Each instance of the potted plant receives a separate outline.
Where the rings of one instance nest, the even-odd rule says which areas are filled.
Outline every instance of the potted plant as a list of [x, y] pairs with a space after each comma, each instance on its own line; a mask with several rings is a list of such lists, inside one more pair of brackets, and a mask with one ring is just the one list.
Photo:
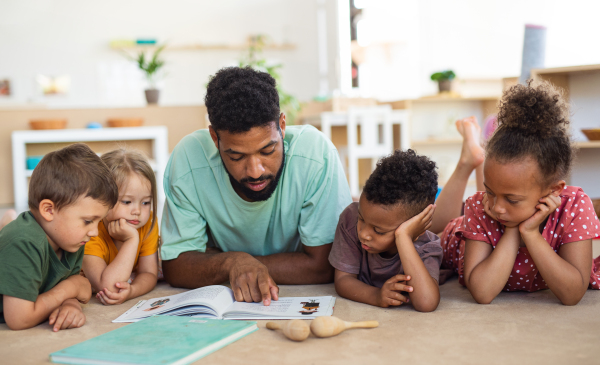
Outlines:
[[264, 35], [258, 35], [250, 37], [247, 52], [239, 61], [239, 67], [249, 66], [256, 69], [269, 73], [276, 81], [276, 86], [279, 96], [280, 108], [286, 115], [286, 121], [288, 125], [292, 125], [301, 107], [296, 97], [284, 91], [281, 87], [281, 75], [279, 70], [284, 65], [280, 64], [268, 64], [262, 53], [266, 44], [267, 46], [268, 37]]
[[139, 67], [145, 74], [148, 84], [148, 89], [145, 90], [146, 99], [148, 104], [157, 104], [159, 97], [161, 91], [156, 88], [156, 84], [158, 77], [158, 72], [165, 64], [164, 60], [160, 59], [159, 56], [165, 46], [164, 45], [157, 48], [150, 59], [147, 59], [144, 51], [140, 52], [135, 60]]
[[431, 75], [431, 80], [438, 82], [439, 93], [446, 92], [451, 92], [451, 81], [456, 77], [455, 73], [451, 70], [445, 70], [447, 71], [436, 72]]

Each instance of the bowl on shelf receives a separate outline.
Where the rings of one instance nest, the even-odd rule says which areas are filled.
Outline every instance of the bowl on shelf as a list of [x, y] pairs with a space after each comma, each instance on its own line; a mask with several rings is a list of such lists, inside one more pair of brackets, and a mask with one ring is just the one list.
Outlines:
[[600, 140], [600, 128], [595, 128], [597, 129], [583, 129], [581, 130], [586, 136], [590, 141], [596, 141]]
[[34, 170], [35, 168], [44, 156], [31, 156], [26, 158], [26, 166], [28, 170]]
[[52, 129], [63, 129], [66, 127], [67, 121], [66, 119], [39, 119], [35, 120], [30, 120], [29, 124], [31, 129], [37, 130]]
[[108, 127], [138, 127], [142, 125], [143, 123], [143, 119], [141, 118], [110, 118], [112, 119], [108, 119], [107, 123]]

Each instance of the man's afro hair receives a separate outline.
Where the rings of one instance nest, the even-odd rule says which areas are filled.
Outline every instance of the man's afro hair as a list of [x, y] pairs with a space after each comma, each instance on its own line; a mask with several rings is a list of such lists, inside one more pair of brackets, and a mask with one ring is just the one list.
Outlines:
[[209, 81], [205, 101], [211, 125], [217, 131], [222, 130], [234, 133], [248, 132], [253, 127], [262, 126], [274, 121], [278, 122], [280, 113], [279, 100], [275, 79], [265, 72], [255, 70], [248, 66], [243, 68], [237, 67], [229, 67], [219, 70]]
[[368, 179], [364, 187], [363, 191], [368, 201], [379, 205], [390, 206], [401, 203], [408, 217], [413, 217], [434, 202], [438, 186], [437, 180], [436, 163], [424, 156], [419, 156], [412, 149], [406, 151], [396, 150], [393, 154], [379, 160], [375, 170]]

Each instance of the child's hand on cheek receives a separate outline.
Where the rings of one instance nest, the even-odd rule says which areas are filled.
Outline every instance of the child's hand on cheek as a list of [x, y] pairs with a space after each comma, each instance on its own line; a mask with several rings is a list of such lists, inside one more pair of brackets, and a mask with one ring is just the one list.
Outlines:
[[118, 282], [114, 285], [119, 288], [119, 292], [113, 292], [105, 288], [97, 293], [97, 298], [105, 305], [109, 305], [120, 304], [124, 302], [129, 299], [129, 295], [131, 294], [131, 285], [126, 282]]
[[132, 226], [123, 218], [110, 222], [107, 229], [110, 236], [114, 239], [118, 241], [124, 242], [128, 240], [137, 236], [138, 234], [137, 230]]
[[378, 306], [386, 308], [390, 306], [399, 306], [403, 303], [408, 303], [410, 299], [399, 293], [401, 292], [413, 292], [413, 287], [406, 285], [406, 281], [410, 280], [410, 276], [404, 275], [396, 275], [386, 281], [380, 290], [380, 296], [378, 299]]
[[398, 243], [399, 238], [404, 235], [410, 237], [413, 242], [427, 230], [431, 227], [432, 222], [432, 218], [435, 210], [436, 205], [428, 205], [422, 212], [401, 224], [396, 230], [395, 233], [396, 240]]
[[521, 234], [539, 233], [539, 227], [549, 215], [559, 207], [561, 203], [561, 198], [552, 194], [549, 194], [539, 200], [539, 204], [536, 207], [537, 211], [528, 219], [519, 224], [519, 230]]

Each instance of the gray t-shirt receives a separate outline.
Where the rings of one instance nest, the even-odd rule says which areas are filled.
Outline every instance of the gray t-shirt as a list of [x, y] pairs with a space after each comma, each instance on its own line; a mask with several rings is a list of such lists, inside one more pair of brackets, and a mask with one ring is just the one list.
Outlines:
[[[379, 254], [369, 253], [362, 248], [357, 234], [358, 208], [358, 202], [349, 205], [340, 216], [329, 260], [332, 266], [341, 271], [356, 275], [359, 280], [369, 285], [381, 288], [390, 277], [404, 272], [398, 253], [390, 258], [384, 258]], [[415, 247], [427, 270], [434, 279], [439, 280], [439, 270], [443, 255], [439, 237], [428, 230], [427, 231], [414, 242]]]

